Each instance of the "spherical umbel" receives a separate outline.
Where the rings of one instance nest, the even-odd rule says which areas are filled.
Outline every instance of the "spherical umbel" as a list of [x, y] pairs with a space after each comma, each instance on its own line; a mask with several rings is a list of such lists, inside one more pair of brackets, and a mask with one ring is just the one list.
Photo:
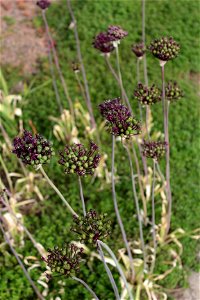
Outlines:
[[114, 25], [110, 25], [108, 28], [107, 33], [110, 40], [111, 41], [119, 41], [128, 35], [128, 32], [123, 30], [120, 26]]
[[112, 100], [108, 100], [99, 105], [99, 109], [101, 114], [106, 120], [106, 126], [109, 132], [114, 135], [116, 136], [120, 136], [127, 139], [134, 135], [140, 134], [141, 130], [141, 125], [139, 121], [134, 118], [131, 114], [131, 113], [127, 107], [121, 103], [120, 98], [116, 98]]
[[108, 219], [107, 214], [100, 214], [99, 216], [95, 210], [91, 210], [85, 215], [87, 216], [80, 217], [74, 216], [74, 224], [71, 228], [71, 231], [77, 233], [78, 235], [78, 239], [83, 243], [97, 245], [97, 240], [101, 240], [102, 241], [108, 238], [108, 237], [111, 233], [111, 221]]
[[36, 2], [37, 6], [38, 6], [43, 10], [47, 9], [51, 4], [52, 3], [48, 0], [40, 0]]
[[143, 42], [140, 43], [136, 44], [135, 43], [132, 47], [132, 51], [138, 58], [142, 58], [146, 51], [146, 48]]
[[75, 144], [75, 143], [71, 146], [66, 146], [64, 150], [60, 152], [60, 157], [59, 164], [63, 165], [65, 169], [65, 173], [68, 174], [76, 174], [79, 176], [89, 175], [93, 175], [95, 170], [98, 166], [101, 158], [98, 152], [98, 147], [95, 143], [91, 141], [89, 149], [85, 148], [84, 145], [80, 144]]
[[180, 49], [180, 45], [171, 37], [162, 37], [162, 38], [152, 41], [149, 47], [149, 49], [155, 57], [164, 62], [171, 60], [177, 57], [179, 53]]
[[161, 101], [161, 90], [154, 85], [154, 84], [150, 87], [145, 86], [141, 83], [139, 83], [136, 90], [134, 91], [134, 95], [135, 99], [137, 99], [143, 106], [150, 105], [154, 104]]
[[22, 137], [15, 137], [13, 141], [13, 148], [12, 152], [17, 155], [17, 157], [21, 159], [24, 164], [30, 165], [37, 166], [48, 163], [53, 155], [55, 154], [52, 147], [52, 143], [51, 142], [47, 140], [39, 134], [34, 135], [30, 132], [26, 130], [24, 130]]
[[151, 158], [157, 161], [161, 159], [165, 153], [166, 151], [166, 147], [169, 145], [164, 141], [143, 141], [142, 148], [142, 152], [144, 157]]
[[94, 39], [93, 44], [94, 48], [98, 49], [101, 52], [105, 54], [108, 53], [112, 52], [114, 49], [114, 47], [107, 33], [103, 32], [99, 33]]
[[170, 81], [165, 88], [165, 95], [166, 99], [173, 102], [174, 101], [181, 99], [183, 96], [183, 92], [180, 88], [176, 82], [174, 82]]

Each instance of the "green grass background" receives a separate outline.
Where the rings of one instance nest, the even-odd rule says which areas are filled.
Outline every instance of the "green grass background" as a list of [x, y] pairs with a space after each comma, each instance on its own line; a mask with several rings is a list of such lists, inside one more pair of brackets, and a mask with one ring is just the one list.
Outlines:
[[[171, 179], [173, 203], [172, 224], [172, 230], [180, 227], [187, 231], [191, 231], [199, 226], [200, 207], [199, 202], [199, 174], [198, 170], [199, 136], [199, 105], [197, 101], [198, 92], [197, 87], [197, 77], [199, 73], [199, 2], [174, 0], [152, 1], [146, 0], [146, 33], [147, 45], [152, 39], [165, 35], [172, 35], [181, 45], [181, 51], [179, 57], [166, 65], [166, 80], [177, 80], [184, 91], [184, 99], [170, 106], [170, 122], [169, 126], [171, 150]], [[105, 99], [113, 98], [120, 95], [119, 88], [107, 68], [103, 58], [96, 49], [92, 48], [92, 39], [98, 32], [106, 30], [108, 24], [119, 24], [130, 33], [120, 44], [120, 58], [124, 85], [137, 116], [137, 106], [132, 96], [136, 83], [136, 60], [130, 49], [133, 43], [140, 41], [141, 37], [141, 1], [82, 1], [72, 1], [74, 12], [78, 22], [78, 28], [84, 62], [87, 74], [94, 113], [98, 123], [101, 122], [97, 105]], [[23, 107], [24, 126], [29, 129], [28, 121], [31, 119], [40, 133], [54, 141], [57, 150], [62, 149], [63, 145], [56, 142], [52, 134], [52, 123], [47, 116], [58, 116], [58, 110], [53, 89], [51, 83], [51, 77], [47, 58], [39, 61], [37, 74], [24, 77], [20, 72], [9, 67], [4, 67], [4, 74], [10, 89], [21, 79], [34, 88], [44, 84], [44, 88], [39, 88], [29, 94]], [[76, 239], [69, 231], [71, 218], [58, 198], [49, 188], [43, 188], [43, 195], [48, 194], [48, 200], [39, 204], [25, 217], [25, 223], [36, 239], [47, 248], [62, 244], [64, 240]], [[85, 105], [76, 82], [71, 66], [72, 61], [76, 61], [76, 47], [73, 31], [69, 30], [70, 19], [65, 1], [55, 3], [47, 10], [47, 18], [57, 45], [61, 65], [72, 99], [78, 100]], [[14, 258], [7, 254], [3, 258], [3, 249], [0, 258], [1, 269], [0, 296], [1, 300], [10, 299], [15, 300], [28, 299], [35, 299], [33, 292]], [[117, 186], [117, 192], [120, 211], [129, 239], [138, 236], [138, 230], [137, 223], [133, 217], [134, 209], [130, 184], [128, 163], [123, 151], [119, 145], [116, 155], [117, 170], [120, 180]], [[116, 222], [111, 196], [111, 185], [105, 185], [103, 190], [99, 192], [101, 182], [97, 179], [93, 185], [87, 178], [84, 182], [84, 192], [88, 209], [93, 207], [100, 212], [108, 212], [113, 222], [113, 233], [108, 243], [115, 250], [123, 246], [119, 229]], [[197, 253], [200, 247], [197, 242], [188, 238], [184, 238], [182, 259], [183, 265], [183, 270], [176, 269], [162, 284], [167, 289], [186, 285], [185, 275], [191, 270], [197, 270], [198, 266]], [[88, 264], [86, 256], [80, 275], [96, 292], [100, 299], [114, 299], [112, 290], [102, 264], [96, 260], [92, 264]], [[76, 210], [81, 213], [79, 198], [78, 185], [73, 176], [65, 176], [62, 169], [54, 158], [50, 166], [46, 167], [47, 172]], [[64, 294], [60, 297], [64, 300], [90, 299], [89, 293], [74, 281], [62, 278], [64, 282]], [[147, 57], [149, 84], [155, 83], [161, 86], [161, 71], [157, 60], [148, 53]], [[163, 126], [161, 105], [156, 105], [152, 108], [155, 130], [162, 130]], [[57, 278], [50, 283], [50, 293], [48, 299], [55, 299], [61, 288], [60, 282], [61, 278]], [[110, 155], [111, 140], [108, 133], [102, 131], [103, 151]], [[18, 250], [25, 256], [37, 255], [31, 243], [27, 240], [25, 247]], [[163, 262], [165, 258], [164, 252], [160, 256], [157, 271], [164, 271]], [[43, 26], [41, 18], [37, 17], [32, 21], [36, 28]], [[59, 88], [63, 105], [68, 107], [60, 84]], [[36, 281], [41, 270], [34, 269], [31, 274]], [[157, 198], [157, 216], [160, 211], [160, 202]], [[115, 64], [114, 52], [110, 61]], [[114, 273], [117, 281], [118, 276]]]

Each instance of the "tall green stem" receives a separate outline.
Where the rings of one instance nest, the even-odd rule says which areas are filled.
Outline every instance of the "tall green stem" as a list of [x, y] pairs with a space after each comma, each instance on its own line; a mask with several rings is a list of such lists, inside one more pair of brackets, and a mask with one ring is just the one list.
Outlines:
[[40, 170], [42, 174], [45, 178], [49, 184], [54, 190], [58, 195], [67, 207], [68, 209], [72, 214], [73, 215], [77, 216], [78, 217], [77, 213], [75, 212], [64, 197], [58, 189], [50, 179], [44, 170], [42, 166], [40, 166], [39, 169]]
[[156, 228], [155, 219], [155, 203], [154, 198], [155, 182], [155, 167], [157, 163], [154, 159], [153, 162], [153, 174], [152, 191], [152, 227], [153, 243], [154, 254], [154, 258], [151, 268], [151, 272], [153, 272], [155, 264], [156, 258], [156, 246], [157, 248], [156, 241], [156, 233], [155, 226]]
[[115, 170], [114, 166], [115, 160], [115, 138], [113, 134], [112, 139], [112, 168], [111, 172], [112, 190], [112, 195], [114, 206], [115, 211], [118, 223], [119, 224], [122, 235], [125, 245], [128, 255], [130, 262], [130, 266], [132, 274], [133, 277], [135, 273], [134, 271], [133, 260], [131, 252], [127, 239], [126, 234], [122, 220], [119, 212], [116, 195], [115, 184], [115, 177], [114, 179], [115, 174]]
[[80, 192], [80, 196], [82, 204], [83, 211], [83, 215], [86, 216], [86, 211], [84, 198], [82, 185], [81, 178], [82, 177], [78, 176], [79, 188]]
[[94, 298], [95, 300], [99, 300], [99, 299], [92, 289], [88, 286], [86, 282], [81, 279], [74, 276], [71, 278], [79, 282], [85, 287], [86, 287], [86, 288], [91, 294]]

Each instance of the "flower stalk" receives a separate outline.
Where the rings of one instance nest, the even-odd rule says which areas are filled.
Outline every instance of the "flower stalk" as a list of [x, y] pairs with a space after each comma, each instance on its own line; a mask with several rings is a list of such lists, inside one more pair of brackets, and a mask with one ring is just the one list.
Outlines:
[[85, 281], [81, 279], [76, 277], [77, 276], [72, 276], [72, 279], [81, 283], [91, 294], [94, 298], [95, 300], [99, 300], [99, 299], [93, 290], [89, 287]]
[[79, 188], [80, 192], [80, 196], [82, 204], [84, 218], [86, 215], [86, 211], [85, 202], [84, 198], [82, 185], [81, 178], [82, 177], [78, 176]]

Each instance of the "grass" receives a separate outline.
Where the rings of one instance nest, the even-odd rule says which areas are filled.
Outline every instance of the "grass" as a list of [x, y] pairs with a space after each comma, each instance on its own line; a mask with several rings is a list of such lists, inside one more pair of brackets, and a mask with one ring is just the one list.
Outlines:
[[[196, 79], [199, 72], [198, 54], [199, 36], [198, 29], [200, 25], [198, 19], [199, 5], [197, 1], [147, 1], [146, 8], [146, 31], [148, 44], [152, 39], [165, 35], [172, 35], [181, 45], [181, 52], [178, 58], [166, 66], [166, 80], [177, 79], [185, 94], [184, 100], [170, 106], [171, 179], [173, 200], [172, 231], [180, 227], [187, 231], [191, 231], [199, 226], [198, 221], [200, 213], [198, 160], [199, 146], [198, 140], [199, 124], [199, 105], [197, 101], [197, 84]], [[140, 40], [141, 34], [141, 1], [102, 1], [73, 1], [72, 5], [77, 19], [83, 57], [88, 79], [93, 107], [97, 122], [101, 122], [97, 106], [103, 100], [119, 96], [120, 92], [115, 81], [109, 73], [103, 58], [91, 45], [94, 35], [103, 30], [110, 24], [118, 24], [124, 27], [129, 33], [128, 37], [121, 42], [120, 49], [120, 58], [124, 85], [131, 100], [132, 105], [137, 115], [137, 106], [132, 97], [136, 82], [136, 69], [135, 58], [130, 50], [131, 44]], [[24, 127], [29, 128], [28, 121], [32, 120], [38, 131], [48, 138], [54, 139], [52, 132], [52, 123], [47, 116], [58, 116], [58, 111], [52, 86], [48, 83], [51, 78], [47, 58], [40, 61], [40, 67], [36, 75], [25, 78], [19, 72], [7, 67], [3, 69], [10, 89], [23, 78], [27, 85], [32, 84], [32, 93], [28, 93], [23, 109], [24, 113]], [[49, 200], [39, 204], [26, 216], [25, 221], [27, 226], [37, 240], [47, 248], [62, 244], [63, 240], [75, 239], [69, 230], [71, 222], [71, 218], [56, 195], [50, 189], [43, 189], [43, 194], [48, 193]], [[65, 1], [60, 4], [55, 2], [47, 11], [47, 16], [59, 54], [61, 66], [67, 82], [72, 99], [80, 101], [84, 105], [70, 64], [76, 59], [76, 49], [73, 32], [68, 28], [70, 20]], [[134, 209], [130, 188], [128, 163], [125, 155], [119, 145], [116, 155], [117, 171], [120, 176], [120, 181], [117, 185], [117, 193], [120, 210], [129, 238], [138, 234], [136, 222], [132, 217]], [[15, 260], [10, 257], [0, 260], [0, 265], [7, 259], [6, 267], [0, 269], [1, 281], [1, 299], [33, 299], [33, 293]], [[87, 178], [83, 183], [87, 207], [96, 209], [102, 212], [108, 212], [114, 224], [113, 235], [109, 243], [111, 248], [116, 249], [123, 246], [113, 210], [110, 185], [104, 185], [104, 189], [100, 191], [100, 181], [96, 180], [92, 186]], [[163, 284], [167, 288], [186, 285], [185, 272], [198, 269], [197, 253], [198, 247], [197, 242], [188, 238], [184, 238], [182, 259], [184, 270], [175, 270]], [[86, 259], [80, 273], [80, 278], [87, 278], [87, 283], [92, 287], [101, 299], [114, 299], [112, 291], [101, 263], [97, 261], [88, 263]], [[73, 177], [63, 175], [62, 169], [57, 164], [56, 159], [46, 169], [49, 175], [69, 200], [73, 208], [81, 212], [81, 207], [79, 201], [78, 184]], [[64, 287], [64, 293], [62, 299], [72, 300], [77, 299], [89, 299], [88, 292], [71, 280], [62, 280]], [[161, 86], [161, 72], [158, 62], [148, 54], [147, 59], [148, 67], [149, 83], [155, 83]], [[155, 105], [152, 110], [154, 119], [155, 131], [163, 129], [162, 114], [162, 109], [160, 105]], [[61, 279], [57, 278], [50, 283], [50, 293], [48, 299], [57, 296], [62, 288]], [[106, 133], [102, 133], [103, 151], [110, 155], [111, 137]], [[27, 242], [25, 247], [19, 250], [24, 256], [37, 255], [34, 251], [31, 244]], [[34, 21], [35, 27], [42, 27], [42, 21], [40, 17], [36, 17]], [[41, 270], [34, 269], [30, 273], [36, 281]], [[66, 108], [66, 102], [61, 85], [59, 86], [62, 102]], [[164, 270], [162, 263], [165, 257], [164, 253], [157, 270]], [[54, 141], [57, 149], [62, 149], [63, 145]], [[110, 61], [115, 65], [115, 58], [113, 54]], [[157, 213], [160, 209], [159, 202], [157, 198]]]

